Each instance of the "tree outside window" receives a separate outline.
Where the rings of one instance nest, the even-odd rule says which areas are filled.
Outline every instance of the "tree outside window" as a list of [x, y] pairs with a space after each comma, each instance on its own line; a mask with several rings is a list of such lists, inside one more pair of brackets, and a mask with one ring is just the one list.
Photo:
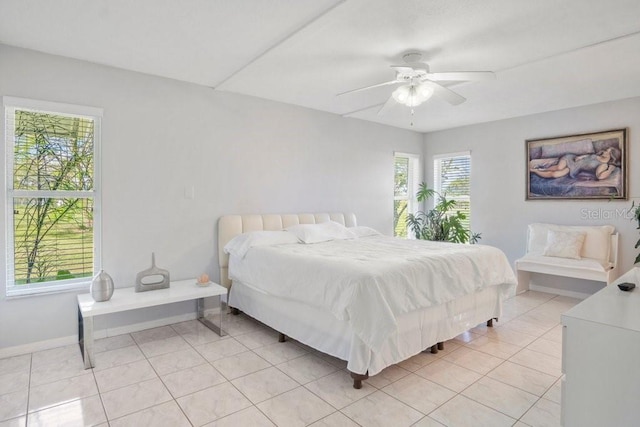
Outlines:
[[83, 283], [94, 274], [95, 260], [95, 207], [96, 191], [95, 184], [96, 122], [100, 118], [49, 112], [9, 106], [5, 114], [8, 133], [8, 148], [12, 150], [7, 164], [12, 176], [7, 193], [9, 206], [13, 206], [13, 214], [10, 218], [8, 234], [11, 238], [9, 244], [8, 293], [25, 289], [41, 289]]
[[409, 213], [414, 213], [417, 208], [417, 202], [415, 199], [415, 195], [420, 178], [419, 161], [419, 156], [414, 154], [400, 153], [395, 153], [394, 160], [394, 221], [393, 228], [395, 237], [408, 237], [406, 220]]

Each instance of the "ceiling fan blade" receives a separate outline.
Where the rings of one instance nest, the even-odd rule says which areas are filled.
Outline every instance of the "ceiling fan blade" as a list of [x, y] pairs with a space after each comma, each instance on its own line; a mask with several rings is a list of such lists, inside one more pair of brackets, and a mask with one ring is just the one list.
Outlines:
[[427, 79], [435, 81], [475, 81], [494, 80], [496, 77], [494, 73], [489, 71], [472, 71], [470, 72], [454, 72], [428, 73], [426, 76]]
[[434, 95], [448, 102], [453, 105], [458, 105], [466, 101], [466, 98], [439, 84], [435, 82], [427, 80], [422, 83], [431, 87], [434, 89]]
[[395, 104], [397, 103], [393, 97], [394, 96], [390, 96], [383, 106], [378, 110], [377, 115], [381, 115], [389, 108]]
[[401, 83], [401, 82], [396, 80], [392, 80], [392, 81], [385, 82], [378, 84], [373, 85], [360, 88], [351, 90], [337, 94], [336, 96], [340, 96], [370, 89], [394, 84]]

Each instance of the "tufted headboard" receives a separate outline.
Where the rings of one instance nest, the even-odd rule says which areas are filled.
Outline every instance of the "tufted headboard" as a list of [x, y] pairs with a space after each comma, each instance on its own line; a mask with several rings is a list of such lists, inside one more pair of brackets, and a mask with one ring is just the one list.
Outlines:
[[228, 288], [231, 286], [231, 281], [228, 277], [228, 268], [229, 256], [224, 252], [223, 248], [233, 237], [246, 232], [266, 230], [270, 231], [281, 230], [287, 227], [299, 224], [312, 224], [333, 221], [337, 222], [348, 227], [357, 226], [355, 214], [351, 213], [318, 213], [312, 214], [306, 213], [304, 214], [275, 214], [231, 215], [223, 216], [219, 219], [218, 226], [218, 250], [220, 274], [220, 284]]

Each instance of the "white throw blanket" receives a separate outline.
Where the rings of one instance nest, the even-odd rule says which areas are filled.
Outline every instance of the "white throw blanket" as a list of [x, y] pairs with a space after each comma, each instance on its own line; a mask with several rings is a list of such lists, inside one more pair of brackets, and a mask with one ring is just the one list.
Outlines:
[[337, 240], [314, 244], [290, 244], [250, 248], [243, 259], [231, 255], [229, 267], [230, 278], [272, 295], [302, 302], [325, 309], [340, 319], [349, 322], [355, 334], [374, 351], [378, 350], [383, 342], [396, 329], [396, 315], [443, 303], [490, 286], [500, 286], [506, 296], [516, 284], [515, 276], [504, 253], [497, 248], [481, 245], [469, 245], [401, 239], [381, 236], [345, 240]]

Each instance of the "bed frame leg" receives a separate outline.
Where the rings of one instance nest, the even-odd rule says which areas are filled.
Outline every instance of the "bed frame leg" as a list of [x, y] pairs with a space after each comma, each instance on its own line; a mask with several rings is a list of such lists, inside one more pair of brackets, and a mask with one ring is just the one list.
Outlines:
[[437, 344], [433, 344], [435, 345], [431, 346], [431, 353], [433, 354], [437, 354], [438, 352], [438, 346]]
[[234, 307], [230, 307], [230, 311], [232, 315], [238, 315], [240, 314], [240, 310]]
[[358, 374], [351, 372], [350, 374], [353, 380], [354, 380], [353, 384], [353, 388], [357, 389], [361, 389], [362, 387], [362, 381], [367, 379], [369, 378], [368, 373], [368, 372], [364, 374]]
[[442, 342], [438, 342], [437, 345], [437, 349], [440, 350], [444, 350], [444, 343]]
[[486, 324], [488, 328], [489, 327], [493, 327], [493, 320], [496, 319], [494, 320], [498, 321], [498, 318], [492, 318], [488, 320]]
[[286, 335], [282, 333], [279, 333], [279, 335], [278, 342], [282, 343], [286, 341]]

